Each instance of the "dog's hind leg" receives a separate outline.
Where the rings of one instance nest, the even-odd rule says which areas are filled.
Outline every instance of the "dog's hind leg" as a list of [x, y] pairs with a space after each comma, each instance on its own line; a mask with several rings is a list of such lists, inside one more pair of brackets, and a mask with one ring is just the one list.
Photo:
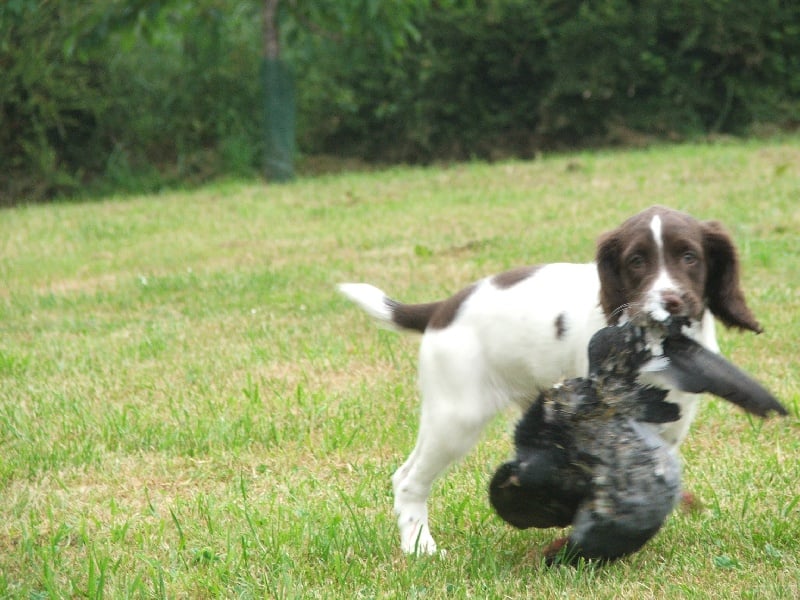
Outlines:
[[402, 551], [411, 554], [431, 554], [436, 552], [437, 546], [429, 530], [427, 502], [434, 481], [454, 463], [468, 453], [477, 442], [485, 422], [475, 423], [457, 423], [450, 419], [433, 422], [429, 419], [422, 424], [416, 446], [406, 461], [395, 473], [392, 478], [394, 495], [394, 509], [398, 519]]
[[[434, 481], [454, 463], [466, 455], [476, 444], [486, 424], [496, 413], [499, 407], [480, 368], [474, 366], [482, 361], [452, 361], [452, 354], [431, 356], [430, 352], [437, 348], [426, 348], [425, 341], [421, 350], [420, 379], [422, 406], [419, 431], [416, 446], [406, 461], [393, 475], [394, 509], [397, 515], [403, 552], [414, 554], [431, 554], [436, 552], [436, 544], [429, 530], [427, 502]], [[464, 359], [462, 351], [455, 358]]]
[[394, 498], [394, 511], [398, 518], [398, 525], [400, 532], [402, 551], [409, 554], [431, 554], [436, 552], [436, 544], [430, 533], [428, 522], [427, 501], [433, 479], [426, 483], [418, 483], [419, 476], [417, 472], [416, 459], [419, 454], [419, 448], [423, 446], [423, 442], [420, 436], [414, 449], [402, 466], [393, 474], [392, 479]]

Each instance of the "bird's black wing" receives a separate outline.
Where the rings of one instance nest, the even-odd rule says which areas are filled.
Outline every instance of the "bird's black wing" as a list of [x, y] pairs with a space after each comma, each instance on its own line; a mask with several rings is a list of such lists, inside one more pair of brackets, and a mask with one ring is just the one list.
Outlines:
[[591, 473], [570, 461], [574, 441], [576, 410], [580, 410], [591, 394], [591, 384], [585, 379], [568, 380], [561, 385], [542, 392], [521, 418], [515, 430], [515, 459], [502, 465], [496, 470], [489, 487], [489, 495], [492, 506], [503, 519], [518, 528], [566, 526], [571, 523], [578, 506], [588, 493], [591, 482]]
[[664, 355], [668, 358], [669, 364], [661, 374], [675, 387], [689, 393], [700, 393], [707, 392], [728, 400], [750, 413], [766, 418], [771, 410], [781, 415], [788, 415], [787, 411], [771, 393], [746, 373], [719, 355], [707, 349], [684, 335], [667, 337], [663, 344]]
[[665, 401], [669, 391], [662, 389], [645, 385], [641, 385], [635, 389], [634, 417], [638, 420], [648, 423], [667, 423], [677, 421], [680, 417], [680, 407], [672, 402]]
[[579, 504], [584, 500], [590, 484], [590, 476], [576, 473], [574, 469], [563, 464], [564, 458], [558, 455], [560, 451], [555, 447], [548, 450], [537, 451], [526, 455], [522, 461], [518, 459], [501, 465], [496, 471], [489, 486], [489, 496], [491, 504], [500, 517], [510, 524], [522, 530], [531, 527], [542, 528], [567, 526], [572, 522]]

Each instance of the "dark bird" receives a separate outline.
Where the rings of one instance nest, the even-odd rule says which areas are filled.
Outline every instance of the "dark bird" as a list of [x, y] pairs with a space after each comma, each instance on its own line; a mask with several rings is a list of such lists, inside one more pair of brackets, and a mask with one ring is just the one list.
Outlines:
[[719, 355], [709, 351], [681, 333], [681, 324], [677, 321], [656, 335], [652, 326], [646, 329], [630, 324], [603, 328], [594, 335], [589, 346], [589, 377], [572, 379], [541, 393], [519, 422], [515, 432], [516, 459], [499, 466], [489, 486], [491, 504], [502, 518], [517, 528], [574, 526], [568, 538], [557, 541], [546, 550], [547, 561], [585, 559], [612, 560], [637, 551], [656, 534], [680, 497], [680, 463], [675, 451], [659, 437], [657, 426], [680, 418], [680, 406], [666, 401], [668, 391], [641, 383], [638, 376], [646, 371], [686, 392], [709, 392], [728, 400], [754, 414], [765, 417], [771, 410], [785, 416], [786, 410], [766, 389]]

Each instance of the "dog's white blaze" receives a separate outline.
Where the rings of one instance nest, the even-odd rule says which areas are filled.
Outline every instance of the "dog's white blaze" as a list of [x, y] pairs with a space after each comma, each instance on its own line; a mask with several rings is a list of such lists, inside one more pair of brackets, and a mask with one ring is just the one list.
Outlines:
[[649, 290], [648, 289], [645, 309], [656, 321], [665, 321], [669, 316], [669, 312], [664, 308], [662, 300], [662, 293], [665, 291], [674, 291], [678, 287], [670, 276], [666, 266], [662, 233], [662, 224], [660, 216], [656, 215], [651, 219], [650, 228], [657, 248], [658, 256], [658, 273]]
[[654, 240], [658, 248], [660, 257], [661, 257], [663, 250], [662, 228], [661, 224], [661, 220], [659, 216], [655, 215], [652, 219], [650, 224], [650, 228], [653, 233]]
[[654, 292], [659, 292], [669, 290], [675, 290], [676, 286], [673, 280], [670, 276], [663, 261], [659, 268], [657, 277], [654, 281], [651, 289]]

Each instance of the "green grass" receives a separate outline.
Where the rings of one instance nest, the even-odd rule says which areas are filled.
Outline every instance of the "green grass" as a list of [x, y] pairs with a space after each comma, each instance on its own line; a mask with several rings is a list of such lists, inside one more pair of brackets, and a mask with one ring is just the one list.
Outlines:
[[[320, 177], [282, 186], [230, 182], [183, 193], [14, 209], [0, 212], [0, 597], [262, 598], [796, 598], [800, 593], [800, 364], [797, 359], [800, 245], [800, 137], [767, 141], [730, 142], [547, 157], [531, 162], [472, 164]], [[389, 477], [411, 449], [416, 431], [415, 357], [418, 339], [381, 330], [333, 291], [337, 281], [371, 281], [406, 301], [437, 299], [484, 275], [516, 265], [559, 260], [590, 261], [597, 235], [654, 202], [724, 221], [739, 243], [748, 300], [767, 331], [761, 336], [719, 330], [722, 350], [778, 394], [793, 414], [785, 420], [758, 421], [709, 398], [684, 445], [685, 487], [703, 500], [703, 511], [675, 513], [655, 539], [636, 555], [604, 568], [543, 569], [538, 551], [560, 531], [512, 531], [492, 513], [485, 494], [489, 476], [510, 453], [513, 413], [494, 422], [476, 451], [436, 486], [431, 505], [433, 532], [446, 557], [411, 559], [399, 553]]]

